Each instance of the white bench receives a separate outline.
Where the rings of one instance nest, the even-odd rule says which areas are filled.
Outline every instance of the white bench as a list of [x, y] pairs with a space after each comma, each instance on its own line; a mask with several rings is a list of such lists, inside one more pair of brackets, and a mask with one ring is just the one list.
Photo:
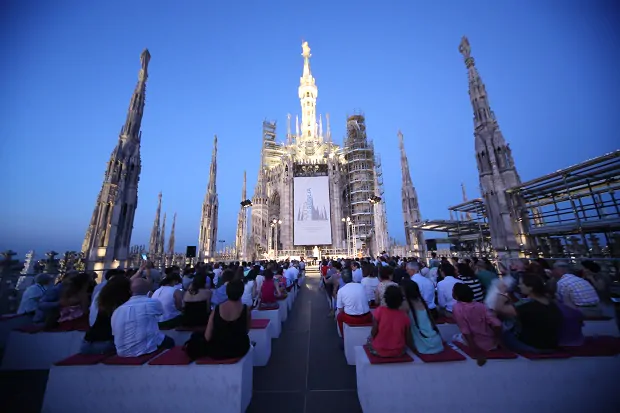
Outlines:
[[277, 338], [281, 335], [282, 323], [280, 317], [280, 309], [268, 310], [256, 310], [252, 310], [252, 319], [269, 319], [270, 323], [268, 329], [271, 338]]
[[[355, 365], [355, 347], [365, 345], [372, 329], [372, 326], [352, 326], [344, 323], [343, 327], [344, 333], [344, 348], [347, 364], [351, 365]], [[452, 337], [460, 332], [458, 328], [455, 324], [439, 324], [437, 325], [443, 340], [447, 342], [452, 341]]]
[[4, 348], [6, 345], [11, 331], [15, 329], [32, 323], [32, 317], [24, 314], [9, 314], [0, 316], [0, 348]]
[[475, 361], [469, 358], [465, 361], [434, 363], [424, 363], [415, 356], [413, 363], [371, 364], [363, 348], [358, 346], [355, 350], [358, 399], [364, 413], [407, 413], [421, 411], [476, 413], [483, 412], [522, 413], [527, 411], [577, 413], [591, 410], [593, 406], [607, 406], [611, 413], [617, 408], [616, 383], [608, 378], [615, 376], [620, 368], [620, 356], [608, 357], [579, 357], [557, 360], [531, 360], [520, 358], [509, 360], [489, 360], [485, 366], [479, 368]]
[[[254, 348], [253, 363], [254, 366], [266, 366], [271, 356], [271, 326], [272, 322], [268, 319], [259, 319], [267, 321], [267, 326], [257, 326], [251, 327], [249, 333], [248, 333], [250, 340], [256, 343]], [[162, 332], [175, 340], [175, 345], [182, 346], [192, 335], [193, 331], [179, 330], [162, 330]]]
[[1, 370], [48, 370], [53, 363], [79, 352], [83, 339], [85, 333], [80, 331], [58, 332], [48, 332], [26, 333], [18, 331], [11, 331], [3, 357]]
[[616, 337], [620, 337], [620, 332], [617, 325], [616, 320], [613, 318], [609, 320], [585, 320], [582, 328], [582, 332], [584, 336], [588, 336], [607, 335]]
[[[253, 354], [252, 348], [247, 355], [235, 364], [219, 364], [201, 365], [194, 363], [187, 365], [168, 365], [114, 366], [101, 364], [86, 366], [53, 366], [50, 370], [42, 408], [43, 413], [87, 412], [92, 413], [179, 412], [188, 412], [211, 411], [221, 413], [244, 413], [252, 398], [253, 374], [252, 360]], [[69, 383], [71, 391], [67, 392]]]
[[283, 300], [279, 300], [277, 301], [279, 305], [280, 322], [283, 323], [287, 320], [288, 312], [288, 303], [287, 303], [289, 299], [287, 295], [287, 298]]

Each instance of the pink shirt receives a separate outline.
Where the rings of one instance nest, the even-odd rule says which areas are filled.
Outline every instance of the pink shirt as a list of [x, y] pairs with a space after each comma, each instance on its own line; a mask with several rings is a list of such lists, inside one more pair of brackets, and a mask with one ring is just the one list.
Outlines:
[[379, 355], [385, 357], [396, 357], [402, 355], [405, 350], [406, 344], [406, 330], [410, 325], [409, 317], [402, 311], [381, 306], [375, 310], [374, 317], [376, 319], [378, 330], [377, 334], [372, 340], [372, 346]]
[[479, 348], [484, 351], [488, 351], [496, 348], [498, 344], [495, 334], [492, 327], [501, 327], [501, 322], [489, 312], [484, 304], [477, 302], [473, 302], [469, 303], [457, 301], [453, 309], [453, 317], [462, 334], [471, 335], [474, 341]]

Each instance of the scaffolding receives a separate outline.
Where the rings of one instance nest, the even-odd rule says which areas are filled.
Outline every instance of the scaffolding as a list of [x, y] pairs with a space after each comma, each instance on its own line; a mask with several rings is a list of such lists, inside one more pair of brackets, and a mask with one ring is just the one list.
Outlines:
[[[509, 204], [517, 235], [523, 239], [523, 251], [525, 255], [549, 258], [570, 258], [578, 257], [601, 258], [620, 258], [620, 200], [617, 193], [620, 188], [620, 149], [610, 153], [521, 184], [507, 190]], [[517, 230], [520, 226], [524, 230]]]
[[365, 118], [362, 114], [356, 114], [348, 117], [347, 122], [347, 134], [344, 147], [344, 155], [346, 162], [347, 184], [344, 191], [345, 216], [351, 217], [353, 228], [353, 241], [355, 250], [359, 249], [358, 240], [363, 244], [367, 241], [372, 234], [374, 213], [372, 204], [369, 200], [375, 195], [374, 180], [374, 146], [367, 140]]
[[262, 165], [261, 167], [269, 169], [273, 167], [281, 164], [281, 156], [284, 154], [282, 146], [276, 142], [276, 122], [264, 120], [263, 123], [263, 134]]

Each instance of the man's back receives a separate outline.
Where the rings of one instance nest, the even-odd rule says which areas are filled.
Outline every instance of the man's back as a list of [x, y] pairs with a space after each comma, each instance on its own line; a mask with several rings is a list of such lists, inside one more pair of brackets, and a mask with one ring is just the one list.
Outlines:
[[158, 319], [163, 313], [163, 309], [161, 303], [157, 300], [143, 295], [135, 296], [115, 310], [112, 316], [111, 323], [114, 340], [118, 355], [124, 357], [134, 357], [155, 351], [164, 339], [164, 334], [159, 331]]
[[346, 314], [353, 315], [359, 315], [364, 314], [370, 311], [366, 293], [364, 286], [359, 283], [349, 282], [338, 290], [337, 299], [337, 308], [343, 308]]

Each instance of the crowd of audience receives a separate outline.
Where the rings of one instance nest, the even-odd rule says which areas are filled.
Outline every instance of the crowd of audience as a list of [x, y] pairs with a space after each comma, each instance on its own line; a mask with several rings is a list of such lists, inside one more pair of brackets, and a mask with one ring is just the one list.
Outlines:
[[[331, 302], [329, 316], [335, 315], [341, 333], [343, 323], [354, 325], [373, 323], [368, 343], [369, 351], [378, 356], [387, 357], [400, 356], [409, 348], [423, 354], [436, 354], [444, 350], [437, 323], [439, 319], [450, 319], [458, 326], [460, 333], [452, 339], [468, 346], [477, 357], [479, 366], [485, 364], [485, 353], [502, 347], [518, 352], [545, 353], [557, 351], [561, 347], [582, 345], [584, 338], [580, 330], [584, 319], [600, 317], [602, 313], [601, 303], [609, 298], [610, 278], [605, 276], [594, 261], [582, 261], [582, 271], [574, 271], [569, 263], [558, 261], [551, 265], [543, 259], [530, 260], [522, 259], [514, 260], [509, 268], [498, 268], [487, 259], [438, 258], [434, 253], [428, 264], [415, 258], [406, 259], [384, 255], [373, 259], [346, 260], [342, 259], [323, 260], [320, 264], [323, 286]], [[378, 306], [372, 315], [370, 309]]]
[[244, 262], [211, 265], [199, 263], [194, 267], [187, 266], [183, 271], [177, 266], [166, 268], [163, 274], [148, 260], [137, 270], [112, 269], [107, 271], [99, 285], [95, 281], [95, 275], [90, 273], [69, 272], [55, 283], [53, 275], [43, 274], [36, 275], [33, 284], [24, 291], [18, 313], [32, 315], [34, 323], [53, 328], [65, 322], [81, 322], [88, 325], [81, 349], [82, 354], [117, 354], [122, 357], [135, 357], [153, 352], [160, 348], [172, 348], [176, 342], [164, 332], [175, 327], [199, 327], [184, 346], [190, 358], [207, 357], [223, 359], [244, 356], [250, 347], [249, 335], [252, 308], [275, 308], [296, 285], [306, 263], [302, 260], [282, 263], [264, 262], [254, 265]]

